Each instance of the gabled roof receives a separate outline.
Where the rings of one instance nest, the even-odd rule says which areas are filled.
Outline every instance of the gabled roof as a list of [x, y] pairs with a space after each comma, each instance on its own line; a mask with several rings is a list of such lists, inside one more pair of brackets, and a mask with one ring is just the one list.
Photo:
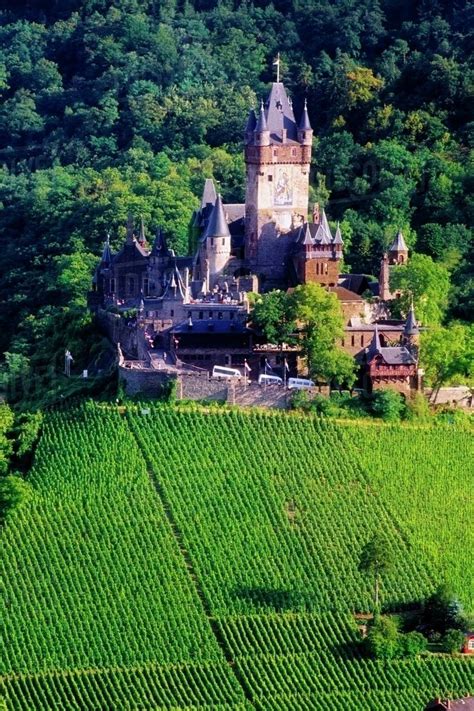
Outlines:
[[401, 230], [399, 230], [394, 240], [389, 248], [389, 252], [399, 251], [403, 251], [407, 252], [408, 248], [406, 244]]
[[273, 140], [282, 140], [282, 130], [286, 129], [288, 139], [297, 140], [297, 128], [294, 114], [292, 106], [282, 82], [273, 82], [271, 90], [266, 103], [266, 122]]
[[229, 228], [225, 216], [221, 195], [219, 194], [217, 197], [214, 207], [211, 213], [206, 231], [206, 237], [225, 237], [230, 236]]
[[387, 365], [412, 365], [416, 364], [416, 360], [407, 348], [403, 346], [393, 346], [385, 347], [381, 345], [378, 326], [379, 325], [375, 324], [373, 339], [367, 350], [367, 358], [369, 362], [377, 356], [380, 356]]

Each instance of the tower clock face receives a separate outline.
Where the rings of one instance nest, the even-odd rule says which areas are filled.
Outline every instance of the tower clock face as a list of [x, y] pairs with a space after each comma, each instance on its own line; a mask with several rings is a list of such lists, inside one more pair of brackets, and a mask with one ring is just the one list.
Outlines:
[[288, 167], [282, 167], [277, 170], [274, 191], [274, 206], [287, 206], [292, 204], [293, 200], [293, 191], [291, 175]]

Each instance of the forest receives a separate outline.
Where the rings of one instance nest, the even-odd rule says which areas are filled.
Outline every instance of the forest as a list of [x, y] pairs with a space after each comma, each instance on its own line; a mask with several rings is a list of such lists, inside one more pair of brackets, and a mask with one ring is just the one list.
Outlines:
[[199, 0], [27, 0], [0, 11], [0, 246], [3, 266], [0, 287], [0, 353], [5, 353], [4, 372], [13, 380], [47, 368], [60, 370], [65, 347], [72, 349], [78, 367], [87, 367], [99, 341], [85, 307], [91, 274], [108, 231], [116, 249], [124, 236], [127, 213], [144, 218], [149, 238], [159, 224], [178, 253], [187, 253], [190, 217], [199, 200], [204, 177], [214, 177], [226, 201], [243, 201], [244, 172], [242, 133], [249, 107], [255, 107], [274, 78], [273, 60], [280, 51], [283, 78], [298, 115], [306, 98], [315, 133], [310, 200], [324, 205], [331, 221], [340, 220], [348, 264], [354, 271], [377, 275], [380, 256], [399, 228], [412, 251], [412, 269], [403, 276], [431, 333], [426, 344], [428, 373], [472, 377], [474, 356], [469, 350], [474, 304], [474, 252], [471, 227], [474, 214], [472, 152], [474, 142], [472, 117], [474, 4], [466, 1], [350, 0], [276, 0], [272, 3]]

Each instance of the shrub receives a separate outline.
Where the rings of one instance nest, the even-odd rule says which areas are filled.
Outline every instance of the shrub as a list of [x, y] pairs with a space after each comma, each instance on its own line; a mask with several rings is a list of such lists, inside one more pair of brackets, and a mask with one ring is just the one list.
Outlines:
[[401, 416], [405, 409], [404, 401], [402, 397], [399, 393], [389, 390], [380, 390], [373, 393], [372, 410], [375, 415], [380, 417], [385, 421], [394, 422], [400, 420]]
[[400, 648], [398, 626], [395, 619], [387, 616], [379, 616], [374, 621], [368, 632], [365, 642], [367, 652], [373, 657], [377, 659], [391, 659], [399, 656]]
[[464, 641], [464, 635], [462, 631], [458, 629], [448, 629], [442, 638], [441, 643], [443, 651], [451, 654], [456, 653], [461, 651]]
[[413, 657], [425, 651], [427, 647], [427, 640], [420, 632], [411, 632], [406, 634], [400, 635], [400, 649], [403, 656], [409, 657]]

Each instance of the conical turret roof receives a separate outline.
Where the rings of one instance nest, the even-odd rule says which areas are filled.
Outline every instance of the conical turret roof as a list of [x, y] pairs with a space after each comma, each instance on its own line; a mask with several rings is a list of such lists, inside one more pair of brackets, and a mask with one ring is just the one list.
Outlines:
[[217, 196], [216, 202], [210, 216], [208, 225], [206, 231], [206, 237], [225, 237], [230, 236], [229, 228], [225, 216], [221, 195], [219, 193]]
[[298, 128], [301, 130], [312, 130], [312, 126], [311, 126], [307, 109], [307, 102], [305, 98], [303, 113], [302, 111], [302, 113], [300, 121]]
[[261, 104], [259, 116], [255, 129], [257, 133], [260, 133], [268, 130], [267, 121], [264, 107], [263, 102], [262, 100]]
[[415, 315], [413, 303], [412, 303], [408, 314], [404, 329], [404, 335], [408, 336], [419, 335], [419, 330]]

